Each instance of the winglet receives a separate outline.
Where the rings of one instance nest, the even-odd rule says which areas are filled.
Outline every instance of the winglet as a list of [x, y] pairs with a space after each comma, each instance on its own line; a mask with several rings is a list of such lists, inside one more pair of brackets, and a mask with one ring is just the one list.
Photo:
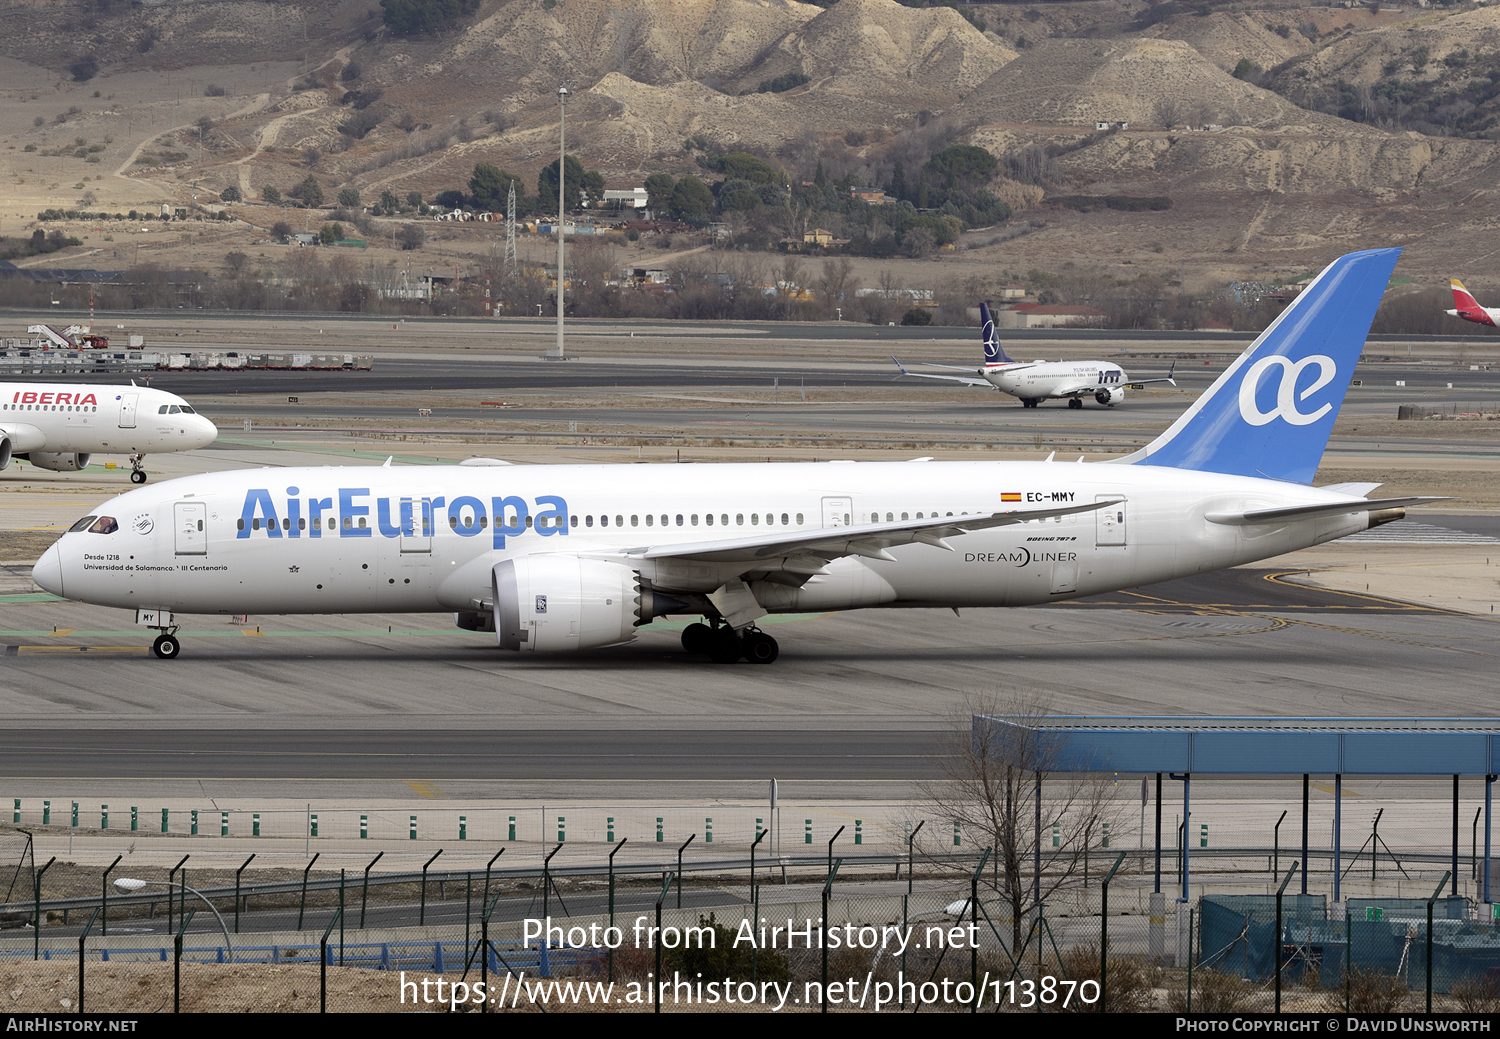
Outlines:
[[389, 456], [382, 466], [383, 467], [388, 468], [392, 466], [393, 456]]
[[909, 374], [897, 359], [892, 354], [891, 358], [902, 375]]
[[1175, 358], [1170, 365], [1167, 380], [1171, 385], [1176, 386], [1174, 375], [1175, 375]]

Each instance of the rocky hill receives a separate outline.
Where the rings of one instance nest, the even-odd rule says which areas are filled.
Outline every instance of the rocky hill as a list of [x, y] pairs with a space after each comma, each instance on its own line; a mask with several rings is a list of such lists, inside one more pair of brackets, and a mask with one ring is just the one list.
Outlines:
[[[1496, 189], [1496, 99], [1485, 94], [1500, 77], [1500, 9], [1461, 7], [1427, 13], [1296, 7], [1147, 9], [1139, 0], [917, 8], [888, 0], [840, 0], [827, 6], [782, 0], [487, 0], [433, 35], [394, 36], [369, 0], [304, 0], [278, 4], [176, 0], [138, 5], [82, 0], [12, 0], [0, 49], [1, 211], [28, 219], [45, 206], [132, 206], [238, 190], [248, 202], [314, 177], [329, 195], [350, 186], [365, 198], [464, 187], [476, 162], [493, 162], [531, 184], [556, 153], [559, 84], [569, 85], [568, 146], [613, 186], [639, 185], [651, 172], [704, 173], [701, 151], [750, 150], [802, 181], [821, 163], [831, 178], [851, 175], [880, 187], [949, 144], [980, 144], [1002, 161], [992, 188], [1023, 210], [1012, 220], [1031, 232], [968, 251], [1014, 265], [1061, 251], [1105, 263], [1157, 245], [1178, 263], [1309, 265], [1335, 247], [1403, 240], [1436, 268], [1482, 254]], [[1110, 211], [1059, 211], [1048, 199], [1092, 192], [1169, 196], [1173, 209], [1144, 218]], [[1027, 150], [1043, 157], [1038, 175], [1021, 185], [1014, 159]], [[284, 213], [247, 203], [240, 214], [263, 226]]]

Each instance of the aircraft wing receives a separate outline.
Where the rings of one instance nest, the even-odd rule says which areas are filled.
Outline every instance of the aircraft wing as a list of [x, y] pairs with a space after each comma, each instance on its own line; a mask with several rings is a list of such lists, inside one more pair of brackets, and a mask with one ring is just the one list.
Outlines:
[[1168, 383], [1175, 387], [1175, 360], [1170, 367], [1168, 375], [1164, 377], [1151, 378], [1145, 379], [1133, 379], [1127, 384], [1133, 388], [1144, 388], [1145, 385], [1151, 384]]
[[1334, 515], [1346, 513], [1376, 511], [1432, 503], [1450, 498], [1440, 497], [1413, 497], [1361, 500], [1238, 512], [1210, 512], [1204, 517], [1210, 522], [1231, 525], [1247, 525], [1275, 522], [1318, 515]]
[[12, 453], [23, 453], [44, 448], [46, 441], [45, 434], [38, 427], [24, 423], [0, 423], [0, 437], [9, 438]]
[[[902, 375], [953, 382], [969, 386], [993, 388], [992, 384], [982, 379], [957, 376], [950, 376], [929, 374], [913, 373], [906, 370], [893, 355], [892, 359], [896, 364], [898, 370]], [[960, 370], [973, 370], [971, 369], [956, 369]]]
[[884, 560], [894, 560], [884, 549], [918, 542], [954, 552], [943, 539], [978, 530], [1073, 514], [1084, 513], [1115, 505], [1115, 500], [1051, 508], [941, 517], [920, 520], [784, 531], [757, 536], [624, 550], [626, 555], [642, 559], [670, 559], [718, 562], [768, 563], [786, 557], [805, 559], [812, 571], [831, 559], [852, 555]]

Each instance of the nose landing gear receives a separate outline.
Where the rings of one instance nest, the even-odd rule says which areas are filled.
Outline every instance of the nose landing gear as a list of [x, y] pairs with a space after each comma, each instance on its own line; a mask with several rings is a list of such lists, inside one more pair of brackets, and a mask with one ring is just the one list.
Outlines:
[[143, 468], [144, 456], [138, 455], [134, 455], [129, 458], [132, 469], [130, 477], [131, 482], [137, 484], [143, 484], [147, 479], [147, 475]]
[[166, 660], [176, 659], [180, 652], [180, 643], [174, 632], [162, 632], [152, 644], [152, 651], [158, 658]]

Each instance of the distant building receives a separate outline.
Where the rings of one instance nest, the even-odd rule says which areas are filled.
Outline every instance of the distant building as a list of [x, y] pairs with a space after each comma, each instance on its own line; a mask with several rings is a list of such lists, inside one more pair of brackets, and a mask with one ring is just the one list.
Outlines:
[[1010, 328], [1100, 327], [1107, 316], [1104, 312], [1091, 307], [1083, 306], [1023, 304], [999, 311], [994, 314], [998, 328]]
[[618, 208], [625, 208], [646, 209], [648, 202], [648, 194], [644, 186], [630, 189], [614, 190], [607, 189], [604, 193], [603, 200], [605, 208], [611, 208], [612, 203], [617, 204]]
[[897, 202], [895, 198], [886, 194], [883, 190], [875, 189], [869, 190], [868, 189], [851, 189], [851, 197], [861, 200], [871, 205], [881, 205]]
[[833, 233], [821, 228], [815, 228], [804, 233], [802, 239], [804, 244], [812, 244], [825, 247], [831, 244], [834, 239]]

